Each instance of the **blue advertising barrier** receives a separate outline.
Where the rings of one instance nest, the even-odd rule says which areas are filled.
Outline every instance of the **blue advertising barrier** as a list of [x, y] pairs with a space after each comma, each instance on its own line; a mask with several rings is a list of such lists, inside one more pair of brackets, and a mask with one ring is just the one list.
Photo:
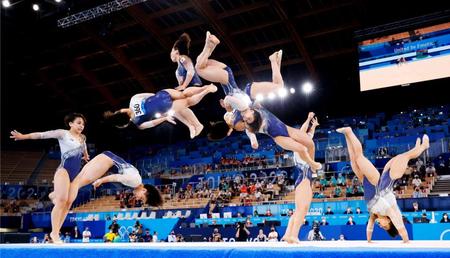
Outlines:
[[[320, 231], [326, 240], [338, 239], [342, 233], [347, 240], [366, 240], [366, 225], [356, 225], [352, 226], [342, 225], [340, 226], [321, 226]], [[214, 229], [212, 226], [207, 228], [186, 228], [174, 229], [176, 234], [181, 234], [189, 240], [189, 236], [196, 235], [206, 240], [211, 237]], [[219, 228], [219, 232], [225, 242], [235, 242], [236, 231], [237, 231], [235, 227], [229, 227], [225, 228]], [[270, 226], [265, 226], [263, 227], [249, 227], [250, 234], [247, 241], [252, 242], [258, 242], [257, 236], [260, 229], [263, 229], [264, 234], [267, 236], [270, 232]], [[392, 238], [382, 229], [375, 226], [372, 240], [392, 240]], [[312, 226], [303, 226], [300, 231], [299, 238], [302, 241], [306, 241], [308, 234], [312, 229]], [[287, 226], [279, 226], [275, 228], [278, 235], [278, 240], [280, 240], [284, 234]], [[410, 238], [413, 238], [413, 225], [406, 225]], [[400, 240], [399, 236], [394, 239]]]
[[416, 240], [450, 240], [450, 223], [438, 223], [436, 224], [414, 224], [413, 227], [413, 239]]

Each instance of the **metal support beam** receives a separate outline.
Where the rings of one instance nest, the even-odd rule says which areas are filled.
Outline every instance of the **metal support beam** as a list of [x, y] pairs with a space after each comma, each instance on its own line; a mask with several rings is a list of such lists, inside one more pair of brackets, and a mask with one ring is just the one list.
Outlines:
[[148, 79], [138, 66], [130, 60], [128, 58], [124, 52], [121, 48], [115, 48], [106, 40], [105, 40], [95, 33], [85, 28], [84, 27], [84, 31], [98, 44], [107, 51], [139, 82], [144, 90], [148, 92], [154, 92], [158, 88], [154, 86], [152, 82]]
[[222, 19], [233, 16], [243, 13], [258, 9], [271, 5], [269, 1], [260, 1], [262, 2], [257, 2], [253, 4], [243, 6], [232, 10], [227, 10], [217, 16], [218, 19]]
[[307, 33], [303, 36], [305, 39], [310, 38], [317, 37], [334, 33], [343, 31], [348, 30], [354, 29], [360, 26], [360, 24], [356, 22], [352, 22], [354, 23], [343, 25], [338, 26], [331, 28], [329, 28], [321, 30], [308, 33]]
[[56, 94], [64, 99], [64, 102], [68, 104], [73, 107], [77, 107], [78, 105], [70, 98], [68, 96], [63, 90], [58, 87], [54, 80], [49, 79], [48, 76], [47, 71], [39, 70], [38, 73], [40, 80], [46, 85], [50, 87], [52, 91], [56, 92]]
[[216, 18], [216, 15], [207, 0], [192, 0], [192, 3], [195, 8], [200, 14], [200, 15], [204, 17], [213, 28], [218, 35], [220, 39], [229, 49], [232, 54], [233, 58], [237, 61], [240, 67], [244, 72], [248, 80], [253, 81], [253, 76], [251, 70], [244, 60], [241, 54], [238, 50], [234, 43], [230, 40], [228, 31], [225, 28], [223, 22]]
[[76, 13], [66, 17], [57, 20], [57, 26], [62, 28], [66, 28], [83, 22], [88, 21], [107, 14], [121, 10], [130, 6], [145, 2], [146, 0], [116, 0], [100, 5], [90, 9]]
[[302, 56], [306, 64], [308, 70], [313, 80], [318, 80], [318, 78], [315, 67], [302, 39], [291, 21], [278, 0], [274, 0], [272, 5], [274, 9], [279, 16], [285, 24], [289, 32], [291, 37], [295, 43], [297, 48]]
[[[315, 55], [313, 57], [314, 60], [318, 60], [336, 57], [337, 56], [350, 54], [355, 53], [356, 50], [353, 48], [348, 48], [339, 50], [335, 51], [332, 51]], [[295, 59], [283, 60], [282, 65], [283, 66], [287, 66], [297, 64], [305, 63], [305, 60], [302, 58], [293, 58]], [[271, 69], [271, 66], [268, 64], [263, 65], [257, 66], [252, 69], [254, 73], [259, 72], [266, 71]], [[241, 72], [236, 72], [234, 75], [239, 76], [244, 74]]]
[[80, 60], [73, 60], [75, 61], [71, 62], [71, 66], [73, 69], [75, 71], [88, 81], [104, 98], [110, 105], [114, 107], [118, 107], [119, 103], [113, 96], [109, 90], [107, 88], [103, 87], [99, 87], [102, 83], [97, 79], [95, 74], [91, 71], [86, 70], [81, 64]]
[[341, 8], [354, 5], [354, 4], [359, 1], [352, 0], [352, 1], [343, 2], [335, 4], [331, 4], [318, 8], [313, 9], [307, 12], [300, 13], [299, 15], [295, 16], [296, 19], [300, 19], [312, 16], [319, 14], [328, 12]]
[[167, 50], [171, 45], [169, 38], [165, 36], [160, 28], [150, 19], [148, 19], [147, 14], [140, 8], [136, 6], [133, 6], [129, 8], [128, 7], [127, 11], [134, 19], [136, 21], [143, 26], [144, 29], [148, 32], [158, 41], [162, 48]]

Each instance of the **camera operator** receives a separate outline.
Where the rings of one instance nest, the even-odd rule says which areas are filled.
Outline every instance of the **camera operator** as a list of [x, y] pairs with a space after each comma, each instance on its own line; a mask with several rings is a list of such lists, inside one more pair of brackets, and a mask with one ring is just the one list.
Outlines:
[[319, 223], [315, 222], [314, 223], [311, 230], [309, 231], [308, 236], [308, 241], [320, 241], [325, 240], [325, 238], [320, 231]]
[[238, 222], [237, 224], [236, 241], [247, 241], [248, 235], [249, 237], [250, 232], [247, 228], [245, 224], [246, 223]]
[[224, 241], [222, 239], [221, 233], [220, 235], [219, 230], [218, 228], [214, 228], [213, 234], [212, 235], [210, 239], [211, 242], [220, 242]]

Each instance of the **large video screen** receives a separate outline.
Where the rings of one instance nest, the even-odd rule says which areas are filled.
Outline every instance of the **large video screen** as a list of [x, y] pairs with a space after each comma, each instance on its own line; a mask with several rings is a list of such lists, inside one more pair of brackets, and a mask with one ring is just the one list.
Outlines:
[[359, 56], [360, 90], [364, 91], [400, 85], [407, 85], [411, 83], [450, 77], [450, 22], [437, 25], [371, 39], [359, 42]]

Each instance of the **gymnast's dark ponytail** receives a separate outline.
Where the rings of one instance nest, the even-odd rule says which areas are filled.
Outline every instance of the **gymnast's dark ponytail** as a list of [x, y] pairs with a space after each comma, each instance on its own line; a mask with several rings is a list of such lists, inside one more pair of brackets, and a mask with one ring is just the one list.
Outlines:
[[115, 112], [107, 111], [103, 114], [103, 116], [105, 119], [107, 121], [118, 128], [120, 128], [120, 129], [128, 127], [131, 122], [128, 114], [119, 110]]
[[259, 131], [262, 124], [262, 117], [259, 111], [255, 109], [253, 113], [254, 119], [255, 120], [251, 123], [247, 123], [247, 124], [249, 128], [250, 132], [255, 133]]
[[154, 186], [149, 184], [145, 184], [144, 187], [147, 190], [146, 195], [147, 198], [146, 203], [148, 206], [157, 207], [162, 205], [163, 203], [163, 199], [159, 190]]
[[189, 53], [191, 41], [189, 34], [185, 33], [183, 33], [177, 40], [174, 44], [173, 49], [178, 50], [180, 55], [184, 55], [189, 56]]

